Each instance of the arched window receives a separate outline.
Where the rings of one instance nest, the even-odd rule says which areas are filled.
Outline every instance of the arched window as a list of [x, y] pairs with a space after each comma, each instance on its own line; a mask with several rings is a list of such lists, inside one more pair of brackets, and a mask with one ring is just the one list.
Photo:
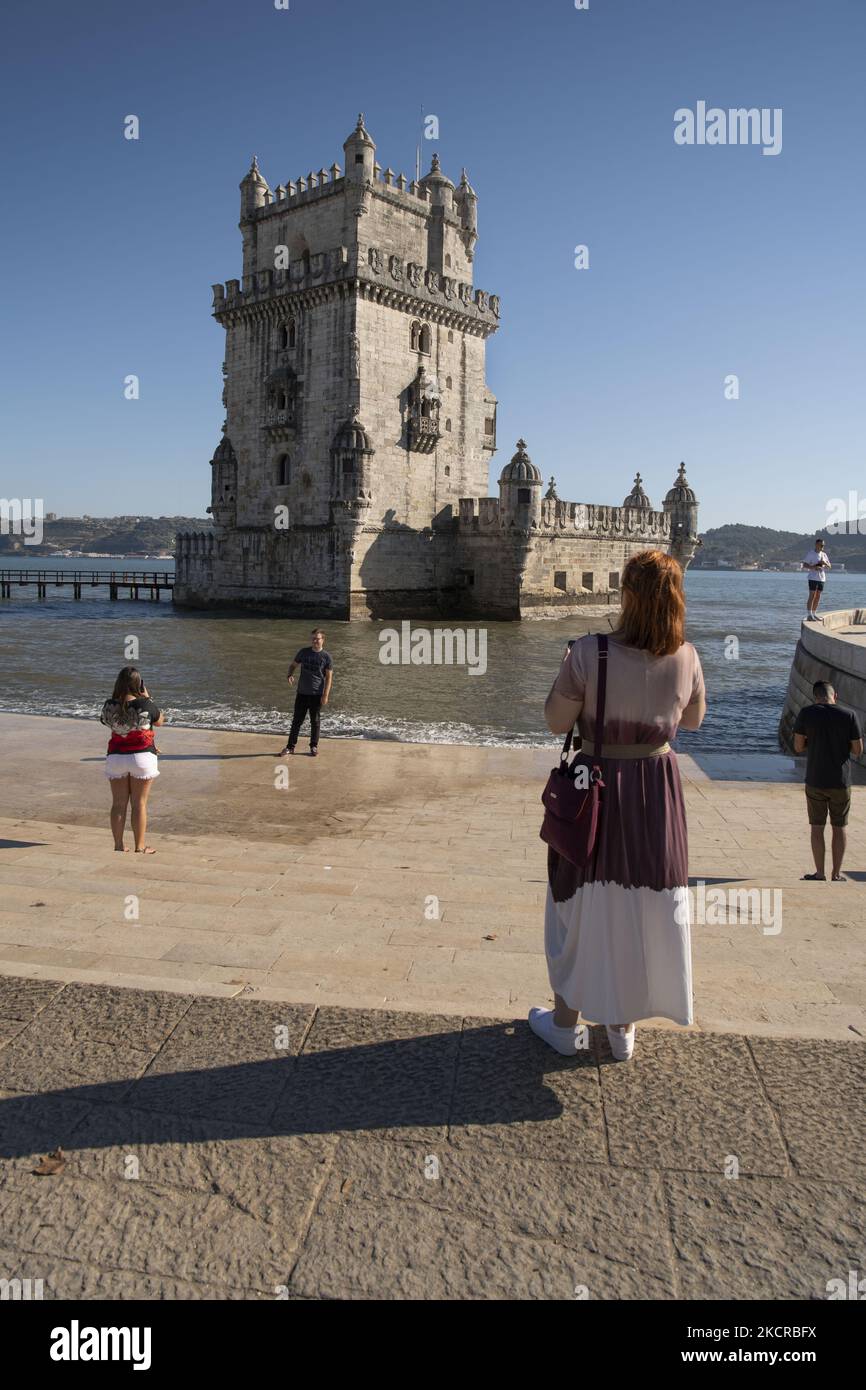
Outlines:
[[296, 344], [296, 327], [294, 319], [289, 321], [287, 332], [287, 346], [290, 348], [294, 348]]
[[451, 268], [452, 262], [450, 254], [445, 254], [445, 268]]
[[276, 461], [276, 482], [278, 486], [288, 486], [290, 479], [290, 460], [288, 454], [284, 453], [279, 455]]
[[411, 351], [420, 351], [421, 323], [416, 320], [411, 323], [410, 337]]
[[447, 375], [446, 380], [446, 388], [451, 390], [452, 386], [452, 377]]
[[430, 326], [426, 324], [422, 326], [420, 334], [419, 349], [422, 353], [430, 354], [432, 339]]

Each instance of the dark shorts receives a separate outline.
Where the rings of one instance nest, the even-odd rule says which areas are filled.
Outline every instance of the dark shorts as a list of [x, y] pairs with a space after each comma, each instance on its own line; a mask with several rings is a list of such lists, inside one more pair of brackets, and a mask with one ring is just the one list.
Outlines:
[[825, 827], [829, 811], [831, 827], [841, 827], [847, 825], [851, 802], [851, 787], [823, 789], [815, 788], [807, 785], [805, 789], [809, 823], [816, 826]]
[[821, 591], [824, 587], [824, 582], [810, 579], [809, 578], [808, 585], [810, 591]]

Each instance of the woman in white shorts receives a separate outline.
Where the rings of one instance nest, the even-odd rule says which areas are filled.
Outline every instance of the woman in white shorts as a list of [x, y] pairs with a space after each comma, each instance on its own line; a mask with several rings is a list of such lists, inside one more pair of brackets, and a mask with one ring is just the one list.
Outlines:
[[127, 666], [119, 672], [111, 698], [104, 704], [99, 720], [111, 730], [104, 773], [110, 781], [112, 796], [110, 823], [116, 851], [123, 852], [127, 809], [131, 802], [131, 817], [136, 853], [155, 853], [145, 842], [147, 819], [147, 802], [152, 783], [159, 774], [154, 729], [164, 723], [163, 715], [151, 699], [140, 673], [135, 667]]

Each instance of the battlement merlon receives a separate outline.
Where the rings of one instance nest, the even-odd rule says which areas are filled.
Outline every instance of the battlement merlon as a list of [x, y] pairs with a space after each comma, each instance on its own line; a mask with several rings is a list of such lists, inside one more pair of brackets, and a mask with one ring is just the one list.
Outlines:
[[330, 286], [347, 285], [367, 297], [486, 338], [498, 329], [501, 309], [499, 297], [411, 261], [404, 263], [398, 256], [388, 256], [377, 247], [368, 247], [364, 258], [355, 249], [342, 246], [289, 262], [288, 268], [268, 269], [212, 285], [214, 318], [225, 324], [247, 311], [256, 315], [269, 314], [281, 318], [281, 304], [287, 308], [296, 298], [302, 307], [304, 295], [317, 294]]
[[[541, 501], [540, 520], [531, 524], [531, 533], [537, 535], [572, 534], [576, 537], [600, 536], [606, 539], [643, 540], [657, 544], [670, 541], [671, 518], [668, 512], [628, 507], [578, 503], [555, 499]], [[508, 523], [508, 509], [503, 507], [498, 497], [459, 498], [459, 527], [461, 531], [483, 532], [489, 529], [500, 529]]]

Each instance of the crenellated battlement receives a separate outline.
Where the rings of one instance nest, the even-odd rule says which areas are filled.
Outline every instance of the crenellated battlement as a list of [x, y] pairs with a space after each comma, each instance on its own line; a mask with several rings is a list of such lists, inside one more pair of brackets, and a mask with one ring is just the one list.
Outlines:
[[[261, 205], [250, 210], [250, 218], [258, 220], [275, 215], [282, 215], [296, 207], [305, 206], [319, 199], [345, 190], [348, 183], [336, 161], [329, 169], [321, 169], [277, 185], [272, 191], [268, 185], [263, 188]], [[383, 170], [379, 163], [373, 166], [372, 189], [376, 192], [386, 192], [396, 199], [412, 203], [419, 211], [430, 210], [432, 206], [431, 190], [422, 182], [413, 179], [409, 181], [403, 172], [397, 174], [389, 167]]]
[[[671, 518], [668, 512], [639, 508], [570, 502], [556, 498], [542, 500], [539, 521], [530, 523], [530, 534], [545, 535], [573, 535], [577, 537], [636, 540], [666, 543], [670, 540]], [[510, 520], [509, 512], [496, 497], [460, 498], [459, 503], [459, 527], [461, 531], [482, 533], [507, 528]]]
[[496, 329], [501, 311], [499, 296], [438, 271], [370, 246], [362, 257], [355, 248], [341, 246], [292, 261], [286, 269], [264, 269], [212, 286], [214, 315], [219, 318], [224, 312], [266, 302], [272, 298], [356, 278], [365, 295], [381, 300], [384, 295], [398, 307], [426, 312], [434, 306], [481, 321], [487, 333]]

